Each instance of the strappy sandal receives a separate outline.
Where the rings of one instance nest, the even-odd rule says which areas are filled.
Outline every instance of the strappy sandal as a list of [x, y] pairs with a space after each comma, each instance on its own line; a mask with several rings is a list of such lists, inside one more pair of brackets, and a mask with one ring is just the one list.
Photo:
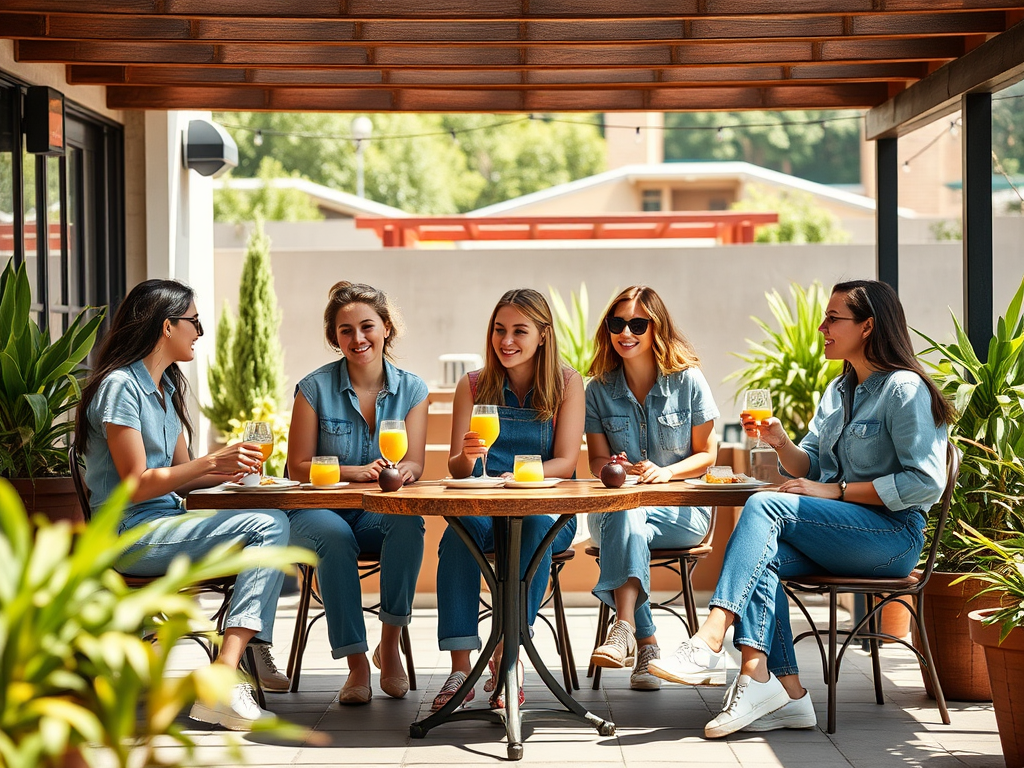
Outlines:
[[[446, 705], [450, 700], [458, 691], [460, 687], [467, 679], [467, 674], [460, 672], [453, 672], [447, 678], [441, 690], [434, 698], [431, 707], [431, 712], [436, 712]], [[461, 706], [465, 706], [471, 702], [475, 696], [475, 690], [471, 688]]]
[[[518, 695], [519, 705], [522, 706], [525, 701], [525, 693], [524, 684], [525, 672], [522, 660], [517, 660], [517, 667], [519, 686]], [[503, 693], [501, 694], [492, 694], [489, 700], [490, 707], [493, 709], [505, 709], [505, 697]], [[489, 665], [492, 676], [488, 683], [493, 683], [490, 690], [493, 690], [496, 685], [497, 677], [492, 660]], [[485, 683], [485, 690], [487, 690]]]

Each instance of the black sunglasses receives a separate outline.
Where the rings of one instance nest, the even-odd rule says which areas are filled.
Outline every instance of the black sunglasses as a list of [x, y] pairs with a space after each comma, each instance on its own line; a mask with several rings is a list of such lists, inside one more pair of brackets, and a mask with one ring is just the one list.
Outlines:
[[634, 335], [641, 336], [645, 334], [651, 321], [646, 318], [633, 318], [627, 321], [623, 318], [615, 316], [610, 316], [605, 318], [605, 324], [609, 332], [615, 334], [621, 334], [627, 326]]
[[179, 316], [170, 317], [167, 319], [174, 321], [184, 320], [191, 323], [200, 337], [204, 335], [204, 330], [197, 313], [197, 315], [191, 317]]

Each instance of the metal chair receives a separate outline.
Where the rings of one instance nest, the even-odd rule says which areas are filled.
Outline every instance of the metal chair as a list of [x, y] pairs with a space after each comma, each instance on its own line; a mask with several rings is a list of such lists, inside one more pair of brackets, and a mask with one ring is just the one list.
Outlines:
[[[695, 634], [699, 626], [692, 582], [692, 573], [699, 562], [709, 556], [713, 550], [712, 543], [718, 508], [713, 506], [708, 530], [701, 542], [691, 548], [665, 549], [651, 549], [650, 569], [664, 568], [676, 574], [680, 581], [680, 590], [665, 602], [650, 601], [651, 609], [664, 611], [671, 614], [684, 623], [690, 636]], [[594, 650], [604, 643], [614, 620], [612, 609], [601, 601], [594, 646]], [[593, 678], [592, 688], [597, 691], [600, 686], [601, 668], [590, 662], [587, 675]], [[585, 553], [600, 561], [600, 547], [590, 546], [585, 549]], [[685, 618], [672, 606], [682, 596]]]
[[[838, 672], [845, 652], [854, 640], [868, 640], [871, 655], [876, 702], [883, 705], [878, 640], [896, 641], [914, 652], [928, 673], [942, 721], [948, 725], [950, 720], [942, 690], [935, 669], [928, 638], [922, 618], [923, 591], [932, 573], [938, 548], [946, 522], [960, 464], [960, 452], [951, 442], [947, 447], [947, 480], [941, 499], [932, 542], [923, 568], [904, 578], [857, 578], [823, 574], [787, 579], [783, 586], [788, 596], [793, 600], [809, 622], [812, 629], [795, 637], [794, 643], [812, 635], [817, 641], [822, 661], [825, 682], [828, 690], [828, 733], [835, 733]], [[912, 599], [904, 601], [917, 627], [920, 649], [903, 639], [879, 632], [880, 610], [888, 603], [907, 597], [916, 598], [916, 609]], [[838, 629], [837, 607], [839, 592], [869, 595], [867, 613], [848, 630]], [[829, 603], [828, 647], [827, 652], [818, 629], [797, 593], [827, 594]], [[841, 633], [847, 637], [837, 651], [838, 637]]]

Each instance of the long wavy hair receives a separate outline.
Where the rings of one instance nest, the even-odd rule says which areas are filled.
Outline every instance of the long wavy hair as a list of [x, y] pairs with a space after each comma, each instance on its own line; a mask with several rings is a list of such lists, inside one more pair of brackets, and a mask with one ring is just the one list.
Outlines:
[[[89, 436], [87, 413], [90, 405], [104, 379], [114, 371], [132, 364], [144, 358], [154, 350], [162, 334], [164, 320], [185, 315], [194, 298], [194, 289], [177, 280], [151, 279], [138, 284], [130, 292], [117, 309], [108, 332], [100, 347], [97, 362], [83, 391], [76, 417], [76, 442], [79, 452], [84, 454]], [[172, 363], [164, 371], [175, 387], [170, 402], [187, 432], [189, 445], [193, 437], [193, 427], [185, 404], [188, 390], [187, 380], [176, 363]], [[169, 320], [175, 327], [181, 320]]]
[[346, 281], [338, 281], [329, 291], [329, 300], [324, 312], [324, 329], [326, 341], [331, 348], [340, 353], [341, 349], [337, 341], [336, 321], [338, 312], [343, 308], [353, 303], [364, 303], [374, 310], [390, 330], [383, 343], [383, 355], [393, 363], [392, 347], [404, 328], [400, 314], [385, 292], [365, 284], [356, 284]]
[[[866, 361], [874, 367], [883, 371], [907, 370], [918, 373], [930, 391], [932, 404], [931, 409], [936, 425], [951, 423], [955, 418], [954, 408], [944, 397], [938, 387], [926, 373], [915, 355], [910, 337], [903, 307], [897, 293], [886, 283], [869, 280], [854, 280], [835, 284], [831, 292], [845, 294], [844, 302], [857, 324], [874, 317], [874, 327], [865, 342], [864, 353]], [[852, 365], [844, 360], [843, 375], [852, 371]]]
[[605, 381], [610, 374], [622, 366], [622, 358], [614, 349], [605, 322], [607, 318], [612, 317], [619, 303], [636, 300], [651, 318], [650, 331], [653, 335], [653, 350], [659, 371], [663, 376], [700, 365], [700, 360], [693, 346], [673, 321], [663, 301], [654, 289], [644, 285], [636, 285], [625, 289], [610, 302], [603, 315], [595, 336], [595, 356], [588, 372], [590, 376], [599, 381]]
[[503, 391], [506, 378], [506, 373], [494, 349], [492, 338], [497, 314], [502, 307], [510, 306], [516, 309], [535, 325], [542, 336], [544, 344], [537, 349], [534, 358], [534, 372], [531, 405], [538, 413], [538, 420], [545, 421], [555, 417], [564, 399], [564, 377], [553, 326], [553, 317], [549, 306], [543, 295], [532, 289], [522, 288], [508, 291], [498, 301], [489, 320], [486, 341], [485, 362], [477, 380], [476, 403], [485, 404], [504, 405]]

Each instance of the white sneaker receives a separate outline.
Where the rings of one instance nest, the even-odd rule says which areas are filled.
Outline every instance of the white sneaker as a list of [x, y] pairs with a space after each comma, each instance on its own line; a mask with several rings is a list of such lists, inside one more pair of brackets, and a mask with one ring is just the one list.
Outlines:
[[270, 646], [265, 644], [253, 644], [256, 669], [261, 687], [268, 692], [288, 692], [290, 684], [289, 678], [279, 670], [271, 653]]
[[758, 682], [746, 675], [739, 675], [734, 684], [727, 693], [723, 711], [705, 726], [705, 737], [710, 738], [719, 738], [740, 730], [762, 717], [785, 706], [790, 700], [785, 688], [774, 674], [769, 673], [769, 680], [764, 683]]
[[637, 653], [637, 645], [634, 633], [634, 629], [627, 621], [617, 620], [610, 627], [606, 641], [592, 652], [591, 663], [599, 667], [608, 668], [627, 668], [634, 664]]
[[219, 702], [210, 707], [200, 701], [195, 702], [190, 712], [190, 718], [201, 722], [219, 725], [234, 731], [249, 731], [256, 722], [275, 719], [275, 715], [259, 707], [255, 700], [253, 686], [248, 683], [238, 683], [233, 689], [230, 703]]
[[741, 730], [747, 732], [761, 732], [779, 729], [799, 729], [814, 728], [817, 724], [815, 711], [808, 691], [800, 699], [790, 699], [784, 706], [777, 710], [761, 717]]
[[715, 652], [698, 636], [683, 642], [672, 655], [664, 659], [654, 659], [649, 662], [648, 668], [653, 675], [668, 681], [692, 685], [724, 685], [726, 681], [726, 672], [727, 656], [724, 650]]
[[653, 660], [660, 659], [660, 647], [655, 644], [638, 646], [636, 664], [630, 676], [630, 689], [635, 690], [659, 690], [661, 686], [661, 680], [650, 673], [648, 664]]

